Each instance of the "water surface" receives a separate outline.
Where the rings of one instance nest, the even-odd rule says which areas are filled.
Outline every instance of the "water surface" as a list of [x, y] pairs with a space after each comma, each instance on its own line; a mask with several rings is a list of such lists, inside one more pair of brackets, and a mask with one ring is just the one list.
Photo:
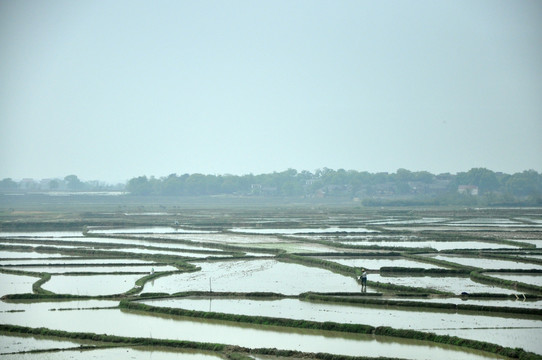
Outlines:
[[195, 262], [194, 264], [201, 267], [201, 271], [189, 273], [176, 274], [156, 279], [153, 283], [146, 283], [144, 292], [160, 292], [173, 293], [187, 291], [206, 291], [229, 292], [274, 292], [293, 295], [308, 291], [325, 292], [355, 292], [361, 290], [354, 278], [341, 275], [322, 269], [302, 266], [297, 264], [285, 263], [270, 259], [260, 260], [243, 260], [212, 262]]
[[87, 295], [92, 296], [118, 294], [126, 292], [135, 286], [135, 281], [144, 276], [140, 274], [134, 275], [127, 275], [53, 275], [49, 281], [42, 285], [43, 289], [59, 294]]
[[[445, 334], [452, 335], [455, 330], [471, 329], [471, 332], [464, 332], [462, 337], [482, 341], [488, 341], [510, 347], [521, 347], [542, 352], [537, 345], [537, 339], [542, 338], [542, 320], [524, 319], [518, 319], [504, 315], [498, 316], [493, 316], [447, 312], [422, 311], [418, 309], [406, 310], [392, 307], [360, 305], [360, 306], [301, 301], [297, 299], [268, 300], [264, 301], [241, 299], [204, 299], [178, 298], [174, 299], [149, 300], [143, 302], [152, 306], [178, 308], [201, 311], [206, 311], [257, 316], [264, 316], [306, 320], [322, 322], [327, 321], [343, 323], [364, 324], [375, 326], [388, 326], [396, 328], [433, 332], [439, 330]], [[491, 329], [491, 340], [487, 338], [487, 329]], [[446, 333], [443, 329], [449, 329], [451, 333]], [[504, 330], [494, 333], [495, 329]]]
[[146, 337], [230, 344], [252, 348], [277, 348], [310, 352], [322, 352], [345, 355], [358, 356], [361, 348], [364, 356], [396, 356], [400, 353], [402, 358], [411, 359], [447, 359], [460, 360], [497, 358], [493, 355], [425, 342], [375, 336], [271, 327], [257, 327], [226, 322], [210, 321], [202, 321], [179, 317], [148, 316], [135, 312], [114, 309], [59, 311], [43, 311], [51, 305], [45, 303], [37, 303], [27, 308], [25, 312], [17, 313], [0, 313], [0, 323], [33, 327], [44, 327], [66, 331], [81, 332], [106, 333], [112, 335], [135, 337]]

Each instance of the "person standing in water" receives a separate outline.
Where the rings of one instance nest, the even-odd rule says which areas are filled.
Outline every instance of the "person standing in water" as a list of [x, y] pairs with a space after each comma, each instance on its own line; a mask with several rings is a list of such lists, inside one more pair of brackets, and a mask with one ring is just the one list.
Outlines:
[[367, 277], [367, 273], [365, 269], [362, 269], [361, 282], [361, 286], [362, 284], [361, 290], [362, 292], [366, 292]]

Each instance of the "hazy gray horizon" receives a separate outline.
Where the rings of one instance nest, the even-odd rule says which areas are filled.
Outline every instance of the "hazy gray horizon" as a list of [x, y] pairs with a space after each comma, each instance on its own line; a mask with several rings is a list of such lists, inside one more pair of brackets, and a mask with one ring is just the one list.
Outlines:
[[542, 3], [538, 1], [383, 1], [379, 2], [357, 1], [237, 1], [233, 2], [143, 1], [42, 1], [0, 1], [0, 178], [52, 178], [75, 174], [81, 179], [117, 183], [141, 175], [160, 177], [175, 173], [233, 174], [238, 175], [267, 173], [289, 169], [314, 171], [323, 168], [393, 173], [400, 168], [417, 171], [456, 173], [478, 167], [510, 173], [531, 169], [542, 172]]

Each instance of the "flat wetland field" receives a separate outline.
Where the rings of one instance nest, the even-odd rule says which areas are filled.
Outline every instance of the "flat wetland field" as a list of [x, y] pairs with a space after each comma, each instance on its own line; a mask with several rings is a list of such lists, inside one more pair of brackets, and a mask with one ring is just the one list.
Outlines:
[[[76, 195], [72, 196], [25, 195], [0, 197], [0, 357], [7, 359], [99, 359], [103, 358], [160, 359], [368, 359], [382, 357], [397, 359], [542, 359], [542, 314], [542, 208], [364, 207], [354, 202], [335, 203], [322, 200], [218, 197], [184, 198]], [[362, 268], [368, 272], [367, 288], [361, 286]]]

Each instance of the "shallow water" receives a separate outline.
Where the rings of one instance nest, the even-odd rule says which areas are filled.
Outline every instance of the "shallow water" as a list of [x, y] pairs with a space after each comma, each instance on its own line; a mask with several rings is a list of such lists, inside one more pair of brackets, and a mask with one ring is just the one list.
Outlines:
[[[0, 242], [4, 246], [8, 247], [23, 246], [30, 246], [34, 247], [39, 246], [46, 246], [49, 248], [57, 248], [64, 249], [62, 248], [77, 249], [85, 249], [89, 248], [84, 245], [70, 245], [47, 244], [46, 242], [37, 244], [25, 242], [25, 240], [24, 239], [20, 239], [15, 242], [4, 243]], [[52, 256], [51, 253], [48, 253], [48, 256]]]
[[[542, 320], [520, 319], [505, 317], [427, 311], [412, 310], [410, 311], [387, 306], [381, 307], [362, 305], [356, 306], [302, 301], [295, 299], [270, 300], [264, 301], [241, 299], [200, 299], [180, 298], [176, 299], [149, 300], [143, 302], [153, 306], [179, 308], [201, 311], [207, 311], [258, 316], [265, 316], [316, 321], [321, 322], [327, 321], [343, 323], [364, 324], [375, 326], [388, 326], [397, 328], [433, 332], [440, 329], [449, 329], [453, 331], [466, 328], [473, 329], [472, 333], [467, 332], [461, 337], [484, 341], [488, 341], [511, 347], [518, 346], [542, 353], [542, 348], [536, 345], [537, 339], [542, 338]], [[483, 330], [491, 329], [491, 341], [483, 336]], [[493, 329], [514, 329], [510, 332], [503, 331], [498, 333], [499, 337], [493, 333]]]
[[[424, 352], [426, 347], [411, 347], [413, 343], [396, 339], [360, 339], [342, 335], [280, 331], [266, 332], [261, 328], [185, 319], [176, 320], [149, 316], [116, 310], [50, 311], [39, 304], [5, 304], [0, 302], [0, 321], [25, 321], [27, 316], [39, 326], [50, 326], [40, 323], [45, 322], [57, 328], [73, 326], [74, 331], [83, 331], [87, 325], [97, 333], [122, 332], [138, 334], [130, 336], [161, 337], [177, 336], [214, 342], [230, 342], [251, 347], [282, 347], [283, 343], [297, 351], [299, 346], [309, 352], [319, 351], [350, 355], [365, 355], [360, 349], [374, 352], [374, 356], [403, 356], [403, 350], [410, 358], [472, 358], [472, 354], [458, 356], [454, 353]], [[303, 239], [323, 239], [358, 245], [403, 246], [430, 246], [438, 250], [461, 248], [489, 249], [517, 247], [476, 241], [430, 242], [417, 240], [415, 236], [395, 235], [394, 241], [358, 241], [377, 239], [381, 234], [369, 232], [362, 233], [370, 221], [349, 219], [348, 223], [340, 216], [321, 223], [311, 218], [299, 221], [310, 226], [322, 226], [317, 229], [304, 228], [287, 239], [282, 236], [301, 229], [276, 229], [246, 228], [236, 233], [200, 232], [162, 227], [115, 229], [111, 233], [121, 230], [140, 238], [136, 240], [83, 237], [80, 232], [61, 232], [15, 233], [9, 237], [22, 236], [20, 242], [25, 245], [25, 237], [34, 238], [45, 244], [50, 240], [125, 244], [127, 248], [111, 250], [140, 253], [168, 253], [185, 257], [207, 257], [212, 255], [176, 252], [171, 249], [210, 249], [195, 243], [191, 245], [156, 242], [142, 238], [179, 239], [210, 243], [257, 247], [262, 249], [277, 248], [292, 252], [341, 252], [346, 250], [312, 243]], [[306, 291], [339, 292], [359, 292], [359, 286], [353, 278], [335, 274], [325, 270], [278, 262], [266, 259], [255, 261], [205, 262], [198, 263], [204, 268], [201, 272], [164, 277], [146, 285], [145, 291], [162, 291], [170, 293], [187, 290], [208, 290], [211, 284], [214, 291], [266, 291], [294, 294]], [[427, 331], [495, 342], [542, 353], [536, 346], [542, 336], [539, 325], [531, 326], [523, 320], [504, 319], [502, 324], [485, 317], [461, 314], [400, 311], [392, 308], [358, 307], [350, 313], [326, 304], [317, 309], [304, 310], [300, 305], [287, 303], [269, 310], [273, 316], [285, 316], [290, 312], [310, 315], [323, 319], [345, 318], [342, 322], [356, 322], [359, 317], [375, 320], [375, 326], [384, 325], [388, 321], [396, 327], [417, 328], [427, 323]], [[445, 218], [403, 219], [394, 219], [397, 226], [390, 225], [390, 229], [397, 230], [402, 226], [409, 231], [427, 230], [433, 227], [449, 231], [502, 231], [500, 238], [533, 237], [524, 241], [536, 243], [536, 229], [526, 232], [523, 224], [511, 224], [478, 220], [461, 224], [448, 224]], [[471, 282], [468, 278], [396, 277], [392, 279], [369, 273], [369, 281], [389, 282], [422, 287], [429, 286], [458, 294], [463, 291], [509, 293], [514, 291]], [[135, 275], [135, 279], [126, 280], [105, 278], [95, 283], [95, 276], [83, 277], [66, 276], [62, 282], [67, 288], [66, 292], [83, 295], [86, 287], [91, 291], [107, 289], [101, 296], [129, 290], [142, 275]], [[31, 263], [95, 263], [132, 262], [141, 260], [124, 259], [58, 260], [59, 254], [1, 251], [0, 258], [36, 258]], [[405, 259], [344, 259], [346, 265], [374, 269], [384, 266], [391, 266], [432, 268], [436, 266]], [[533, 308], [542, 308], [542, 301], [524, 302], [509, 300], [463, 300], [454, 299], [417, 299], [423, 301], [449, 302]], [[38, 278], [29, 276], [26, 285], [19, 276], [11, 287], [17, 292], [31, 292], [31, 286]], [[82, 302], [48, 304], [55, 308], [88, 306]], [[159, 247], [165, 250], [129, 249], [133, 245], [145, 245]], [[91, 271], [100, 267], [66, 267], [67, 271]], [[125, 355], [121, 352], [102, 355], [96, 352], [96, 356], [107, 358]], [[266, 221], [255, 218], [242, 223], [260, 225]], [[60, 279], [54, 274], [52, 280], [42, 286], [46, 289]], [[209, 308], [217, 312], [219, 299], [213, 299]], [[255, 305], [237, 304], [239, 309], [262, 308]], [[141, 354], [130, 351], [127, 356], [140, 358], [149, 354]], [[542, 268], [542, 265], [518, 263], [527, 268]], [[0, 293], [4, 291], [3, 274], [0, 274]], [[1, 313], [22, 308], [26, 313]], [[64, 282], [72, 279], [79, 280], [71, 285]], [[244, 233], [251, 230], [263, 231], [255, 234]], [[343, 224], [350, 224], [350, 228], [339, 228]], [[0, 264], [5, 265], [10, 260], [2, 260]], [[269, 265], [256, 261], [270, 261]], [[280, 221], [293, 221], [289, 217]], [[77, 358], [83, 354], [75, 352]], [[37, 268], [18, 268], [26, 270]]]
[[378, 274], [369, 274], [368, 281], [371, 281], [424, 288], [429, 288], [441, 291], [450, 292], [456, 295], [463, 293], [461, 292], [474, 293], [497, 293], [508, 294], [515, 293], [515, 291], [495, 286], [481, 284], [473, 281], [466, 277], [441, 277], [419, 276], [397, 276], [382, 276]]
[[[49, 248], [68, 249], [78, 249], [82, 250], [93, 249], [98, 249], [101, 251], [130, 253], [142, 254], [140, 253], [150, 254], [176, 255], [180, 257], [197, 258], [206, 258], [215, 254], [206, 254], [208, 253], [201, 254], [190, 252], [186, 252], [181, 249], [176, 251], [169, 248], [164, 248], [164, 250], [158, 249], [151, 249], [132, 247], [127, 246], [125, 247], [116, 247], [112, 248], [106, 247], [102, 247], [101, 244], [96, 244], [96, 246], [88, 245], [82, 243], [80, 244], [47, 244], [45, 240], [43, 244], [30, 244], [33, 246], [45, 246]], [[19, 242], [11, 242], [3, 245], [7, 246], [30, 245], [22, 240]], [[232, 256], [230, 255], [223, 255], [217, 251], [215, 256]]]
[[135, 281], [144, 276], [140, 274], [132, 275], [85, 275], [79, 276], [57, 275], [53, 275], [49, 281], [42, 285], [43, 289], [59, 294], [88, 295], [92, 296], [103, 295], [108, 295], [124, 293], [134, 287]]
[[530, 284], [542, 287], [542, 274], [535, 275], [519, 274], [502, 274], [488, 273], [487, 275], [498, 278], [513, 281], [518, 281], [523, 283]]
[[29, 258], [36, 259], [40, 258], [59, 257], [70, 257], [68, 256], [59, 254], [43, 253], [32, 252], [11, 251], [4, 250], [0, 251], [0, 259], [22, 259], [26, 258], [31, 259]]
[[110, 258], [97, 259], [79, 258], [67, 257], [62, 259], [47, 258], [43, 259], [10, 260], [4, 260], [0, 261], [0, 266], [21, 265], [43, 265], [41, 266], [56, 265], [89, 264], [120, 264], [118, 263], [127, 264], [145, 264], [151, 266], [156, 266], [152, 262], [143, 260], [135, 259], [108, 259]]
[[40, 232], [0, 232], [0, 237], [24, 237], [33, 238], [52, 237], [56, 238], [67, 237], [83, 237], [82, 231], [42, 231]]
[[447, 224], [450, 224], [448, 225], [459, 224], [465, 224], [472, 225], [477, 224], [488, 225], [486, 224], [495, 225], [502, 225], [521, 224], [520, 222], [516, 221], [506, 218], [497, 218], [491, 217], [493, 218], [474, 218], [463, 220], [453, 221]]
[[155, 272], [168, 271], [174, 271], [179, 270], [172, 266], [158, 266], [154, 265], [136, 266], [90, 266], [90, 267], [82, 265], [83, 266], [18, 266], [14, 267], [4, 266], [3, 268], [14, 270], [20, 270], [39, 273], [40, 272], [45, 272], [53, 274], [66, 273], [136, 273], [149, 274], [153, 268]]
[[364, 356], [396, 356], [401, 353], [401, 358], [412, 359], [480, 359], [495, 358], [495, 356], [448, 346], [442, 346], [432, 343], [376, 336], [270, 327], [255, 327], [248, 325], [214, 321], [202, 321], [178, 317], [173, 318], [158, 316], [149, 316], [117, 309], [62, 311], [47, 311], [49, 303], [37, 303], [27, 307], [27, 311], [20, 313], [0, 313], [0, 323], [34, 327], [44, 327], [66, 331], [104, 333], [122, 336], [185, 340], [203, 342], [231, 344], [253, 348], [277, 348], [311, 352], [321, 352], [357, 356], [362, 352]]
[[[30, 336], [16, 336], [0, 334], [0, 354], [12, 353], [26, 351], [48, 349], [55, 349], [75, 347], [79, 346], [81, 344], [75, 342], [44, 339]], [[21, 354], [16, 355], [9, 355], [11, 356], [2, 355], [3, 360], [8, 358], [17, 359]]]
[[272, 234], [285, 235], [300, 234], [323, 233], [369, 233], [376, 232], [375, 230], [371, 230], [364, 228], [349, 228], [331, 227], [326, 228], [275, 228], [233, 228], [228, 231], [251, 234]]
[[[6, 336], [0, 334], [0, 354], [3, 354], [1, 359], [12, 360], [70, 360], [74, 359], [83, 360], [135, 359], [170, 360], [182, 358], [192, 360], [211, 360], [222, 359], [221, 357], [214, 355], [195, 352], [166, 350], [164, 349], [158, 350], [151, 348], [112, 348], [90, 349], [83, 350], [77, 349], [81, 343], [56, 340], [43, 339], [34, 337]], [[21, 354], [4, 354], [21, 351], [55, 349], [62, 349], [75, 348], [70, 350]]]
[[173, 233], [177, 234], [192, 233], [212, 233], [211, 231], [191, 230], [187, 230], [179, 228], [171, 227], [134, 227], [132, 228], [117, 228], [113, 229], [107, 228], [108, 229], [98, 228], [89, 228], [89, 233], [102, 234], [148, 234]]
[[510, 239], [510, 240], [519, 242], [523, 243], [527, 243], [535, 245], [538, 248], [542, 247], [542, 238], [541, 240], [535, 239]]
[[283, 237], [291, 239], [325, 240], [332, 241], [341, 242], [345, 243], [349, 241], [348, 243], [355, 244], [360, 243], [380, 240], [401, 241], [414, 241], [420, 237], [412, 235], [392, 234], [386, 234], [372, 233], [364, 235], [360, 234], [335, 234], [337, 235], [321, 234], [287, 235]]
[[496, 259], [476, 258], [460, 256], [444, 255], [437, 255], [432, 257], [438, 260], [443, 260], [463, 265], [483, 268], [484, 269], [542, 269], [542, 265], [520, 262], [505, 260]]
[[323, 269], [307, 267], [295, 264], [285, 263], [269, 259], [260, 260], [242, 260], [214, 262], [202, 262], [193, 264], [201, 267], [201, 271], [190, 273], [176, 274], [156, 279], [153, 284], [147, 283], [144, 288], [144, 292], [161, 292], [172, 293], [195, 290], [200, 291], [208, 291], [211, 286], [213, 291], [226, 292], [274, 292], [293, 295], [308, 291], [325, 292], [357, 292], [361, 289], [353, 277], [347, 277]]
[[[279, 244], [268, 244], [264, 243], [251, 245], [251, 248], [258, 249], [258, 248], [265, 249], [279, 249], [285, 251], [289, 253], [334, 253], [344, 251], [333, 247], [320, 244], [315, 244], [299, 242], [292, 242], [284, 241]], [[354, 251], [358, 251], [362, 253], [363, 249], [358, 250], [351, 250]]]
[[39, 277], [26, 276], [22, 275], [15, 275], [3, 273], [0, 273], [0, 297], [10, 294], [32, 293], [32, 284], [39, 280]]
[[433, 268], [439, 268], [439, 266], [407, 259], [397, 258], [381, 258], [377, 259], [367, 258], [345, 258], [341, 259], [331, 258], [322, 258], [328, 261], [335, 262], [341, 264], [358, 268], [365, 268], [371, 270], [378, 270], [382, 267], [397, 267], [420, 268], [428, 269]]
[[203, 242], [223, 244], [223, 243], [232, 244], [244, 244], [267, 243], [278, 243], [284, 241], [275, 236], [263, 235], [238, 234], [232, 233], [210, 233], [208, 234], [188, 234], [181, 236], [176, 236], [168, 235], [160, 236], [160, 238], [173, 238], [171, 239], [179, 238], [183, 240], [187, 240], [197, 242]]
[[352, 243], [355, 245], [363, 245], [367, 246], [374, 245], [385, 247], [393, 246], [394, 247], [422, 248], [426, 247], [435, 249], [436, 251], [459, 249], [517, 249], [517, 246], [471, 241], [398, 241], [388, 241], [372, 242], [362, 243], [364, 244], [356, 243]]
[[0, 301], [0, 313], [12, 311], [35, 311], [36, 313], [41, 312], [55, 312], [65, 310], [78, 310], [100, 308], [118, 307], [119, 301], [111, 300], [85, 300], [73, 299], [71, 300], [65, 300], [41, 302], [29, 302], [25, 301], [15, 302], [8, 302]]
[[462, 298], [458, 297], [448, 298], [409, 298], [408, 301], [422, 302], [437, 303], [450, 303], [455, 304], [474, 305], [478, 305], [500, 307], [510, 307], [521, 308], [542, 309], [542, 300], [531, 301], [530, 299], [524, 300], [520, 294], [518, 299], [482, 299]]
[[120, 251], [125, 253], [142, 254], [172, 255], [184, 258], [206, 258], [212, 256], [219, 256], [228, 257], [233, 255], [215, 253], [217, 254], [198, 253], [178, 251], [166, 250], [149, 249], [135, 248], [116, 248], [112, 249], [100, 249], [100, 251], [107, 251], [116, 252]]
[[397, 219], [389, 218], [391, 219], [383, 220], [379, 220], [369, 221], [366, 223], [373, 225], [382, 225], [405, 224], [431, 224], [443, 222], [449, 220], [445, 218], [430, 218], [412, 219], [400, 220], [402, 219]]
[[200, 250], [221, 252], [223, 250], [215, 249], [211, 249], [204, 247], [172, 242], [170, 243], [153, 241], [141, 238], [142, 239], [126, 239], [102, 237], [81, 237], [77, 238], [69, 237], [64, 238], [43, 238], [45, 246], [47, 240], [54, 241], [70, 241], [74, 242], [79, 241], [89, 243], [94, 243], [98, 245], [103, 244], [107, 244], [135, 246], [150, 246], [167, 249], [179, 249]]

